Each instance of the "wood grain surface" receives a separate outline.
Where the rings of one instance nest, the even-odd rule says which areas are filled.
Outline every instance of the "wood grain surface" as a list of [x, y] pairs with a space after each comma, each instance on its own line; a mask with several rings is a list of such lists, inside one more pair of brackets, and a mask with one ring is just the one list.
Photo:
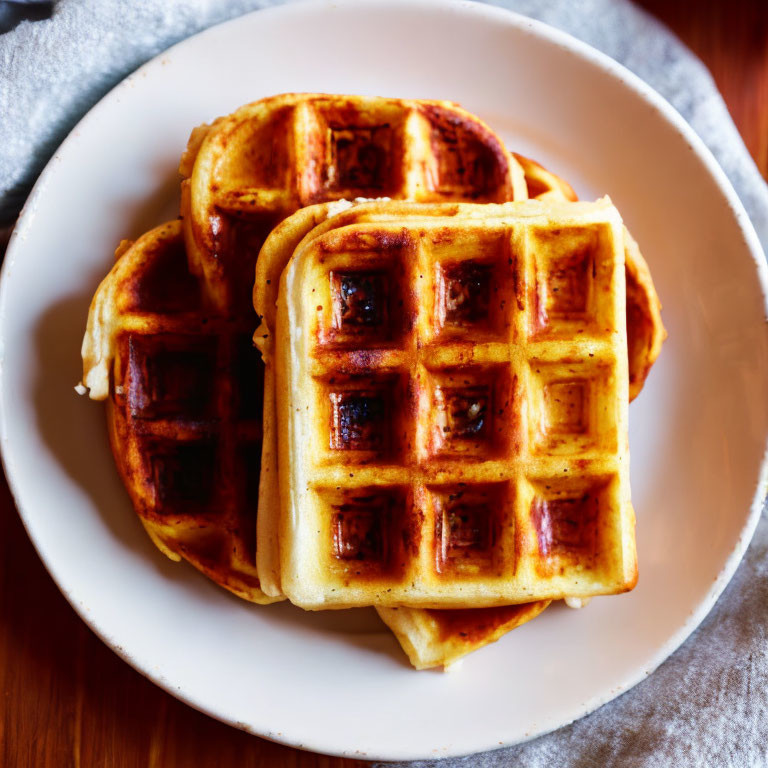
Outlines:
[[[200, 714], [154, 686], [117, 657], [79, 619], [52, 582], [26, 536], [3, 478], [0, 482], [0, 753], [2, 768], [75, 767], [136, 768], [181, 768], [219, 766], [294, 768], [348, 768], [365, 765], [360, 761], [324, 757], [280, 746], [240, 732]], [[768, 179], [768, 4], [765, 0], [678, 2], [667, 0], [642, 0], [641, 5], [661, 18], [704, 60], [711, 70], [748, 147], [764, 176]]]

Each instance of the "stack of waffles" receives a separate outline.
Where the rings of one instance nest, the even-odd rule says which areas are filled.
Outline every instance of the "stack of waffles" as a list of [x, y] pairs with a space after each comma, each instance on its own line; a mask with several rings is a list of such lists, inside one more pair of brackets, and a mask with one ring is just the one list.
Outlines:
[[115, 264], [94, 295], [83, 345], [84, 383], [93, 399], [106, 400], [108, 428], [116, 464], [139, 517], [156, 546], [172, 560], [183, 559], [246, 601], [263, 604], [285, 599], [307, 610], [374, 606], [417, 668], [447, 665], [535, 617], [554, 599], [582, 600], [632, 589], [637, 577], [627, 433], [629, 400], [638, 394], [665, 338], [659, 303], [647, 266], [610, 199], [579, 203], [568, 184], [527, 158], [512, 154], [486, 124], [452, 103], [291, 93], [262, 100], [194, 130], [181, 160], [181, 217], [119, 247]]

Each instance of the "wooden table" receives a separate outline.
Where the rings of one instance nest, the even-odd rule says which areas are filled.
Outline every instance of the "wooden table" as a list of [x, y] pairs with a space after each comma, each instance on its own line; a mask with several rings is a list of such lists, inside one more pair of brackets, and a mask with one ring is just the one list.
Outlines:
[[[0, 484], [0, 691], [2, 706], [0, 721], [0, 765], [7, 767], [136, 767], [158, 768], [223, 766], [293, 768], [333, 768], [365, 765], [360, 761], [330, 758], [294, 750], [253, 737], [206, 717], [169, 696], [133, 670], [98, 640], [79, 618], [55, 587], [27, 538], [3, 478]], [[665, 0], [642, 0], [641, 4], [664, 20], [709, 66], [748, 147], [764, 176], [768, 177], [768, 4], [763, 0], [724, 3], [717, 0], [705, 0], [695, 4]]]

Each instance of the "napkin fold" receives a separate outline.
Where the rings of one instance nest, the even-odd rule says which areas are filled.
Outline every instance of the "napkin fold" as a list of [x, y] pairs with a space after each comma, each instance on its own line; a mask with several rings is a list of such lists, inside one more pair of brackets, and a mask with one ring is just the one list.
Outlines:
[[[616, 766], [635, 768], [658, 766], [768, 766], [768, 522], [764, 513], [752, 543], [732, 582], [698, 630], [650, 678], [589, 716], [526, 744], [466, 758], [400, 763], [396, 766], [485, 767]], [[47, 20], [22, 20], [0, 39], [0, 226], [12, 224], [41, 169], [71, 128], [107, 91], [137, 67], [172, 44], [211, 25], [277, 2], [264, 0], [98, 0], [58, 0]], [[768, 252], [768, 188], [751, 159], [706, 68], [666, 28], [627, 0], [507, 0], [494, 3], [563, 29], [619, 61], [656, 89], [678, 110], [710, 148], [744, 203], [764, 247]]]
[[0, 34], [8, 32], [24, 20], [39, 20], [51, 17], [53, 6], [52, 0], [0, 0]]

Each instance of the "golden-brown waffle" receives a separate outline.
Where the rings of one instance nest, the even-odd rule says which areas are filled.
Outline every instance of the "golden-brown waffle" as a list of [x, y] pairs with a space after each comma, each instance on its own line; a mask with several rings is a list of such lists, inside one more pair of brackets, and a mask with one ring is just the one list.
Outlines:
[[523, 169], [529, 199], [536, 199], [544, 201], [577, 201], [578, 197], [572, 187], [563, 179], [545, 168], [535, 161], [517, 153], [512, 154]]
[[344, 226], [332, 219], [309, 233], [298, 247], [281, 280], [276, 342], [281, 504], [280, 535], [281, 585], [288, 598], [305, 608], [364, 606], [477, 607], [560, 597], [613, 593], [631, 588], [635, 582], [634, 517], [629, 500], [626, 413], [628, 398], [623, 227], [611, 203], [546, 205], [533, 201], [503, 206], [445, 205], [445, 217], [419, 213], [431, 206], [410, 205], [410, 215]]
[[189, 273], [180, 222], [174, 221], [150, 231], [134, 243], [124, 242], [117, 251], [118, 260], [93, 297], [83, 348], [84, 381], [94, 399], [108, 399], [108, 425], [115, 461], [140, 519], [157, 547], [173, 560], [186, 559], [212, 579], [245, 599], [262, 603], [274, 602], [260, 590], [255, 564], [256, 521], [262, 428], [260, 395], [264, 366], [251, 344], [252, 319], [228, 320], [204, 310], [199, 281]]
[[182, 210], [191, 271], [204, 276], [209, 301], [224, 314], [238, 314], [250, 310], [254, 263], [265, 237], [278, 222], [302, 207], [329, 200], [382, 197], [423, 201], [455, 200], [481, 202], [500, 202], [527, 197], [523, 171], [495, 134], [480, 119], [449, 102], [312, 94], [286, 94], [257, 101], [194, 132], [180, 169], [190, 178], [183, 185]]
[[448, 667], [467, 654], [497, 640], [505, 634], [536, 617], [551, 603], [547, 600], [499, 607], [449, 610], [439, 610], [408, 608], [377, 608], [378, 614], [395, 635], [415, 669], [424, 669], [441, 666]]
[[193, 131], [181, 162], [183, 223], [186, 257], [179, 222], [159, 228], [139, 239], [119, 260], [94, 297], [84, 344], [84, 378], [93, 399], [109, 398], [108, 421], [116, 462], [137, 512], [158, 547], [172, 559], [185, 558], [217, 582], [250, 601], [271, 602], [259, 587], [254, 556], [261, 436], [262, 362], [249, 340], [258, 321], [250, 300], [256, 256], [271, 226], [307, 202], [356, 195], [418, 196], [427, 199], [504, 200], [527, 193], [522, 169], [483, 122], [453, 104], [339, 96], [289, 95], [265, 99]]
[[[386, 221], [403, 214], [407, 206], [334, 203], [305, 207], [280, 224], [270, 235], [259, 256], [253, 292], [254, 308], [263, 321], [254, 335], [254, 342], [261, 351], [266, 365], [264, 392], [264, 446], [260, 492], [260, 508], [265, 511], [259, 517], [258, 568], [263, 587], [268, 594], [280, 595], [277, 520], [279, 501], [277, 486], [277, 459], [275, 401], [274, 333], [279, 279], [294, 251], [304, 237], [315, 227], [335, 214], [334, 227], [363, 222]], [[665, 334], [660, 315], [660, 304], [647, 266], [635, 241], [624, 229], [627, 295], [627, 332], [629, 348], [630, 401], [638, 394], [653, 363], [657, 357]], [[547, 201], [576, 201], [576, 195], [567, 183], [532, 160], [515, 155], [525, 172], [531, 198]], [[433, 208], [421, 207], [421, 215], [447, 215], [449, 211], [442, 206]], [[450, 212], [459, 213], [459, 206], [454, 206]]]

